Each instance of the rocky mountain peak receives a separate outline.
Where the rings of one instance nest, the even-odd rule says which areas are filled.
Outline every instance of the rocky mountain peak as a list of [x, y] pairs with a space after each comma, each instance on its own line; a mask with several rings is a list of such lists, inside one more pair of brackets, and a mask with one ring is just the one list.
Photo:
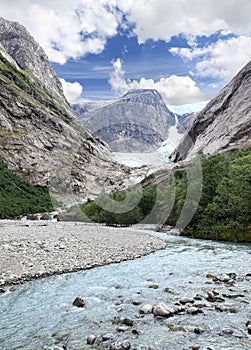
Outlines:
[[95, 104], [85, 103], [81, 105], [74, 105], [74, 109], [84, 125], [88, 127], [97, 137], [109, 144], [113, 151], [128, 152], [147, 151], [155, 149], [167, 138], [170, 126], [175, 125], [175, 115], [168, 110], [161, 96], [156, 90], [146, 89], [136, 89], [128, 92], [116, 101], [111, 101], [104, 104]]
[[56, 94], [59, 97], [64, 98], [62, 86], [53, 68], [50, 63], [48, 58], [44, 51], [30, 34], [25, 27], [17, 22], [9, 21], [0, 17], [0, 42], [5, 51], [18, 65], [21, 69], [26, 70], [32, 73], [31, 79], [45, 91]]

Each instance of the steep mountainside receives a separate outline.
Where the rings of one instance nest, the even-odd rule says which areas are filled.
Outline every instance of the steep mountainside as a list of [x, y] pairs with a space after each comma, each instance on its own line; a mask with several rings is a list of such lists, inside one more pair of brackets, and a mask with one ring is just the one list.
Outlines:
[[180, 115], [178, 115], [178, 129], [180, 133], [184, 133], [190, 126], [193, 120], [196, 116], [199, 113], [194, 112], [192, 113], [187, 113]]
[[212, 155], [224, 150], [247, 147], [251, 145], [251, 101], [250, 97], [251, 93], [251, 62], [249, 62], [215, 98], [209, 102], [193, 121], [191, 125], [176, 151], [172, 154], [172, 160], [177, 161], [185, 158], [190, 159], [201, 149], [206, 155]]
[[98, 104], [91, 105], [88, 103], [81, 106], [77, 105], [74, 106], [75, 111], [82, 121], [84, 125], [88, 127], [97, 137], [109, 144], [113, 151], [148, 151], [156, 148], [167, 138], [169, 127], [175, 124], [175, 117], [173, 113], [168, 110], [161, 96], [156, 90], [146, 89], [129, 91], [117, 101], [111, 101], [107, 104], [102, 106]]
[[75, 194], [84, 197], [95, 195], [106, 189], [118, 186], [122, 182], [123, 176], [130, 171], [120, 166], [112, 161], [110, 152], [84, 128], [70, 107], [63, 94], [61, 84], [56, 75], [45, 54], [23, 26], [0, 18], [0, 158], [6, 162], [9, 169], [13, 170], [31, 184], [35, 185], [48, 186], [51, 192], [64, 202], [77, 201]]

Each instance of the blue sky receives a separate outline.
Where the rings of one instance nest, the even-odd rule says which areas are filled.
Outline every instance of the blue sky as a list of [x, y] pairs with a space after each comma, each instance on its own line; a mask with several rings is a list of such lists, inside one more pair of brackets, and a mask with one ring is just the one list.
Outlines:
[[161, 94], [167, 104], [172, 110], [185, 112], [199, 109], [210, 99], [216, 95], [251, 58], [251, 1], [247, 0], [175, 0], [98, 0], [94, 1], [90, 0], [46, 0], [42, 1], [34, 0], [1, 0], [0, 4], [1, 16], [11, 20], [17, 20], [25, 26], [45, 50], [62, 82], [66, 97], [71, 102], [83, 100], [115, 99], [133, 88], [156, 88]]

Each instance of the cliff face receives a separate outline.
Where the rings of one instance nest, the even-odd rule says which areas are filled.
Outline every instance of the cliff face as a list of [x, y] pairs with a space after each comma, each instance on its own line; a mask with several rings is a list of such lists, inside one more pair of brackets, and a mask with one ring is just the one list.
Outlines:
[[129, 170], [113, 162], [110, 153], [105, 146], [92, 136], [82, 125], [71, 109], [63, 94], [61, 84], [48, 60], [47, 56], [22, 25], [10, 22], [0, 18], [0, 158], [6, 162], [9, 168], [34, 185], [48, 186], [51, 191], [62, 201], [68, 203], [77, 200], [75, 196], [80, 196], [84, 198], [97, 194], [104, 190], [115, 188], [121, 184], [124, 176], [129, 174]]
[[129, 92], [116, 101], [98, 104], [88, 103], [81, 105], [77, 105], [73, 106], [77, 114], [80, 118], [84, 125], [88, 127], [97, 137], [109, 144], [113, 151], [127, 152], [140, 151], [148, 151], [156, 148], [167, 138], [169, 127], [175, 124], [175, 117], [173, 113], [168, 110], [161, 96], [156, 90], [144, 89], [140, 90], [134, 90]]
[[201, 111], [193, 121], [191, 125], [177, 149], [173, 154], [171, 159], [175, 161], [192, 158], [201, 149], [205, 154], [212, 155], [224, 150], [247, 147], [251, 145], [251, 101], [250, 97], [251, 93], [251, 62], [249, 62], [215, 98], [209, 102], [205, 108]]

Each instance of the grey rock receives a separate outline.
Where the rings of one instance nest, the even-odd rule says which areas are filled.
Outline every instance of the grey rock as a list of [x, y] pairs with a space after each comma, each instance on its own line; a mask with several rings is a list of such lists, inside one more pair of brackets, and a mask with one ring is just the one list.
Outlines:
[[147, 314], [152, 313], [153, 309], [153, 306], [149, 304], [146, 304], [142, 306], [141, 307], [139, 311], [140, 314]]
[[105, 333], [107, 334], [102, 335], [102, 339], [104, 342], [110, 340], [114, 339], [114, 334], [110, 333]]
[[171, 159], [176, 162], [185, 159], [189, 160], [195, 156], [200, 149], [205, 154], [209, 156], [223, 151], [250, 146], [251, 142], [249, 136], [251, 132], [251, 102], [250, 98], [251, 88], [251, 62], [249, 62], [216, 97], [209, 102], [206, 106], [195, 118], [174, 153], [172, 154]]
[[128, 317], [126, 318], [122, 321], [124, 325], [125, 323], [126, 326], [130, 326], [130, 327], [134, 325], [134, 323], [133, 319], [132, 319]]
[[185, 298], [180, 299], [180, 301], [179, 302], [183, 305], [189, 303], [194, 303], [194, 300], [191, 298], [183, 297]]
[[173, 316], [174, 312], [174, 309], [169, 307], [164, 303], [159, 303], [153, 307], [153, 313], [155, 316], [168, 317]]
[[85, 306], [85, 302], [82, 298], [78, 297], [77, 296], [73, 302], [73, 306], [80, 307], [78, 308], [83, 308]]
[[87, 338], [87, 344], [89, 345], [93, 345], [95, 342], [97, 338], [95, 335], [89, 335]]
[[73, 105], [74, 110], [80, 118], [84, 125], [88, 127], [94, 134], [98, 138], [109, 144], [113, 151], [127, 152], [138, 151], [149, 151], [155, 149], [167, 138], [169, 127], [175, 124], [175, 115], [168, 110], [161, 96], [156, 90], [147, 89], [131, 90], [116, 101], [96, 103], [86, 103], [82, 105]]
[[131, 348], [131, 344], [127, 341], [124, 341], [120, 342], [116, 342], [110, 345], [109, 350], [129, 350]]

